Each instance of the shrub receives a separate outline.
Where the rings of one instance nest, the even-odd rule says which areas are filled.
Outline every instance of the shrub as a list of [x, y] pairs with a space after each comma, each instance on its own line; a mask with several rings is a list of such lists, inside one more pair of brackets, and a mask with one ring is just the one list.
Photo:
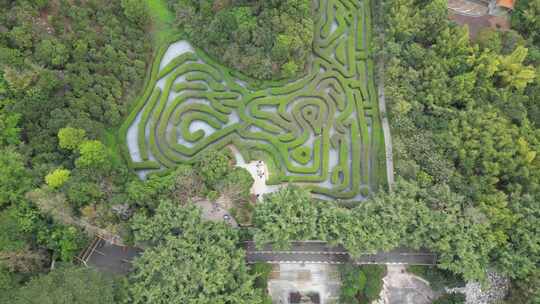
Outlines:
[[368, 302], [368, 303], [379, 298], [383, 286], [383, 282], [382, 280], [386, 273], [386, 267], [381, 265], [365, 265], [360, 267], [367, 278], [366, 284], [363, 293]]
[[65, 169], [56, 169], [45, 177], [46, 184], [50, 187], [54, 189], [60, 188], [62, 186], [69, 180], [71, 172], [69, 170]]
[[85, 130], [70, 127], [66, 127], [59, 130], [58, 135], [59, 144], [60, 148], [70, 150], [74, 150], [78, 149], [82, 142], [86, 140], [86, 134]]
[[345, 304], [357, 304], [358, 300], [357, 296], [362, 293], [366, 286], [367, 278], [365, 274], [359, 267], [350, 265], [342, 265], [340, 268], [342, 284], [341, 287], [340, 299], [340, 303]]
[[96, 171], [103, 172], [107, 172], [110, 168], [110, 164], [105, 146], [99, 141], [95, 140], [88, 140], [81, 143], [80, 148], [80, 157], [76, 161], [76, 165], [81, 168], [88, 169], [92, 169]]
[[220, 150], [209, 149], [199, 154], [194, 165], [195, 170], [201, 174], [204, 180], [209, 187], [214, 188], [225, 176], [229, 172], [230, 168], [231, 155], [228, 149], [224, 149]]

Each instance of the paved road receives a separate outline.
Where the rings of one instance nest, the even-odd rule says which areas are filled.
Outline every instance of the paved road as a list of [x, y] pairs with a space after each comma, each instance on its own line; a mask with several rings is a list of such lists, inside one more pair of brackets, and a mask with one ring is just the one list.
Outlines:
[[274, 250], [268, 245], [261, 249], [257, 249], [253, 242], [246, 242], [246, 258], [248, 263], [262, 262], [273, 263], [313, 263], [336, 264], [352, 263], [357, 264], [397, 264], [420, 265], [436, 265], [436, 255], [426, 251], [414, 251], [403, 248], [396, 249], [389, 252], [382, 252], [375, 254], [364, 254], [357, 258], [353, 258], [345, 251], [343, 247], [330, 247], [324, 242], [293, 242], [289, 250]]

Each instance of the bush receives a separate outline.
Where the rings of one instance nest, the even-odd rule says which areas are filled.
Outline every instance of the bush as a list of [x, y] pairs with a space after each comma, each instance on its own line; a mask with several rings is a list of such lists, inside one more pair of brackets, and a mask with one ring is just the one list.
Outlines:
[[66, 185], [66, 195], [68, 200], [73, 207], [79, 208], [87, 205], [91, 203], [94, 203], [101, 199], [104, 195], [100, 187], [96, 184], [88, 181], [82, 180], [74, 180]]
[[199, 154], [194, 165], [195, 170], [200, 173], [208, 187], [213, 188], [223, 179], [230, 169], [230, 163], [232, 158], [228, 149], [224, 149], [220, 150], [209, 149]]
[[80, 148], [80, 157], [76, 161], [76, 166], [85, 169], [90, 169], [96, 172], [108, 172], [110, 168], [110, 164], [106, 149], [104, 145], [99, 141], [95, 140], [88, 140], [81, 143]]
[[364, 297], [367, 299], [368, 303], [379, 298], [383, 285], [382, 279], [386, 274], [386, 267], [379, 265], [365, 265], [360, 267], [367, 278], [366, 284], [363, 293]]
[[379, 298], [383, 284], [382, 280], [386, 273], [386, 269], [385, 266], [375, 265], [365, 265], [361, 266], [345, 265], [340, 267], [342, 282], [340, 298], [340, 303], [345, 304], [359, 304], [370, 303]]
[[60, 148], [70, 150], [74, 150], [78, 149], [82, 142], [86, 140], [86, 134], [85, 130], [70, 127], [66, 127], [59, 130], [58, 135], [59, 144]]
[[442, 291], [446, 287], [451, 288], [458, 287], [462, 287], [466, 285], [462, 277], [449, 271], [430, 266], [418, 266], [409, 266], [407, 269], [409, 272], [419, 276], [429, 281], [431, 286], [433, 290], [438, 291]]
[[341, 287], [340, 299], [340, 303], [345, 304], [355, 304], [359, 303], [357, 296], [362, 293], [365, 288], [367, 280], [365, 273], [361, 271], [359, 267], [350, 265], [344, 265], [340, 267], [342, 284]]
[[60, 188], [62, 186], [69, 180], [70, 176], [70, 171], [66, 169], [56, 169], [45, 177], [46, 184], [50, 187], [54, 189]]

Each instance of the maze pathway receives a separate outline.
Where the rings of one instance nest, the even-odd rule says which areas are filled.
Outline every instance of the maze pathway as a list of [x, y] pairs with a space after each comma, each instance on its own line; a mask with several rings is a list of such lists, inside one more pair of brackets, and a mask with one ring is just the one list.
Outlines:
[[129, 161], [133, 169], [142, 172], [171, 168], [181, 163], [190, 163], [199, 152], [211, 148], [220, 149], [228, 145], [234, 145], [246, 160], [264, 160], [270, 170], [269, 184], [296, 183], [302, 185], [321, 198], [361, 200], [383, 180], [384, 139], [382, 134], [373, 79], [373, 61], [370, 53], [371, 29], [370, 0], [319, 0], [314, 3], [316, 16], [313, 49], [308, 71], [303, 77], [295, 80], [260, 83], [245, 77], [222, 66], [185, 41], [174, 43], [156, 56], [150, 80], [144, 94], [122, 128], [127, 147]]

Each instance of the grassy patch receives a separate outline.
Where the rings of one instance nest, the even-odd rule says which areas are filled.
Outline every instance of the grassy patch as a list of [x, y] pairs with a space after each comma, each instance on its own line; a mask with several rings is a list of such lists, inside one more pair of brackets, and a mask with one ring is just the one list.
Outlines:
[[169, 41], [170, 37], [173, 37], [179, 33], [174, 24], [175, 16], [173, 12], [168, 8], [166, 0], [146, 0], [150, 13], [152, 20], [153, 27], [152, 28], [152, 35], [154, 39], [154, 44], [158, 46]]

